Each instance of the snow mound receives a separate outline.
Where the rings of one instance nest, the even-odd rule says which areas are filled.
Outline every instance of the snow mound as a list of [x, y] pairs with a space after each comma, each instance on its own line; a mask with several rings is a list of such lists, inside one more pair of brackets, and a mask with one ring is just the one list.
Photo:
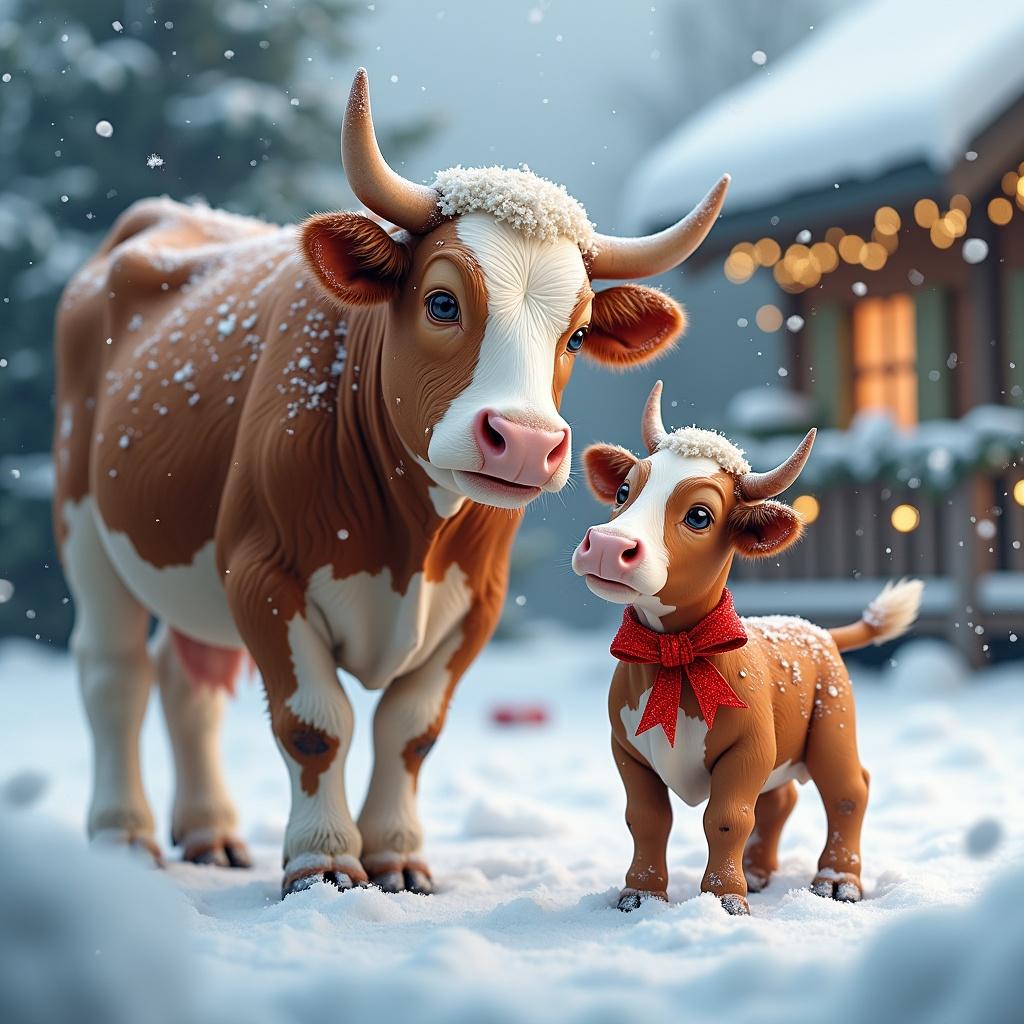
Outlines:
[[535, 174], [524, 165], [519, 169], [496, 166], [480, 168], [466, 168], [459, 165], [437, 173], [432, 186], [440, 193], [439, 207], [444, 216], [456, 216], [478, 211], [487, 213], [528, 236], [550, 242], [562, 237], [578, 245], [584, 254], [596, 254], [594, 227], [582, 205], [568, 193], [565, 187]]
[[480, 798], [469, 807], [464, 821], [464, 834], [468, 837], [536, 837], [540, 838], [556, 835], [564, 831], [564, 827], [559, 816], [540, 805], [525, 799], [506, 799]]
[[958, 650], [942, 640], [930, 638], [914, 638], [901, 645], [894, 659], [894, 665], [888, 676], [891, 685], [897, 690], [907, 694], [934, 695], [948, 694], [965, 686], [971, 676], [971, 670], [963, 656]]
[[79, 837], [25, 823], [21, 816], [0, 811], [0, 876], [5, 880], [0, 893], [0, 1021], [31, 1021], [36, 1024], [181, 1024], [194, 1019], [195, 969], [182, 937], [188, 924], [183, 898], [152, 871], [134, 864], [127, 854], [87, 850]]

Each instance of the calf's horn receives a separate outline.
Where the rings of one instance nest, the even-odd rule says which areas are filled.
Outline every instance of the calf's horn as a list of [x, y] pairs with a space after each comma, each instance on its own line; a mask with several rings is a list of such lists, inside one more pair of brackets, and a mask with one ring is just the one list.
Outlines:
[[642, 417], [642, 438], [650, 454], [654, 453], [667, 434], [663, 421], [661, 410], [661, 397], [663, 389], [663, 382], [659, 379], [654, 385], [646, 402]]
[[341, 142], [342, 163], [349, 183], [356, 196], [370, 211], [415, 234], [422, 234], [436, 226], [442, 220], [438, 205], [439, 194], [432, 188], [409, 181], [391, 169], [382, 156], [376, 138], [372, 118], [366, 69], [359, 67], [353, 81], [343, 123]]
[[776, 468], [764, 473], [748, 472], [739, 478], [739, 489], [743, 498], [750, 501], [772, 498], [782, 493], [796, 481], [810, 454], [816, 434], [816, 428], [812, 428], [791, 456]]
[[596, 255], [592, 261], [590, 275], [592, 279], [632, 279], [649, 277], [668, 271], [683, 262], [698, 248], [713, 226], [723, 204], [731, 177], [726, 173], [690, 213], [677, 223], [655, 234], [641, 237], [619, 237], [596, 234], [595, 239]]

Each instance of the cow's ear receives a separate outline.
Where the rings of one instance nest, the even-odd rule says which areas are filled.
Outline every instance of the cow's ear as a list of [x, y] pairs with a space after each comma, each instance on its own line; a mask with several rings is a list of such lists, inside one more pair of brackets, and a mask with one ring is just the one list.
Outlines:
[[599, 443], [589, 446], [583, 453], [582, 459], [588, 485], [597, 499], [604, 504], [614, 504], [616, 492], [626, 477], [639, 460], [631, 453], [616, 445]]
[[346, 305], [365, 306], [387, 302], [395, 296], [410, 266], [412, 255], [408, 247], [395, 240], [379, 224], [362, 214], [344, 212], [314, 215], [303, 224], [301, 230], [301, 248], [307, 264], [326, 289]]
[[622, 369], [647, 362], [669, 351], [685, 329], [686, 317], [683, 308], [666, 294], [653, 288], [632, 284], [626, 284], [596, 292], [593, 300], [591, 323], [583, 354], [606, 366]]
[[733, 544], [741, 556], [754, 559], [778, 555], [797, 542], [803, 535], [805, 524], [799, 513], [789, 506], [772, 500], [753, 503], [740, 502], [729, 515], [728, 524]]

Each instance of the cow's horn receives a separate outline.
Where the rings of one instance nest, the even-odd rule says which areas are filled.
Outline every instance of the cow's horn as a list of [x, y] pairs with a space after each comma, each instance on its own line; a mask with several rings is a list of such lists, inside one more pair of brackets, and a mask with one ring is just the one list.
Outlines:
[[653, 235], [623, 238], [597, 234], [595, 238], [596, 255], [592, 261], [590, 275], [592, 279], [632, 279], [645, 278], [666, 272], [683, 262], [698, 248], [713, 226], [723, 204], [731, 177], [726, 173], [688, 215], [675, 224]]
[[354, 78], [344, 118], [341, 140], [342, 162], [349, 184], [357, 197], [370, 211], [415, 234], [422, 234], [436, 226], [442, 218], [438, 206], [439, 196], [433, 188], [411, 182], [394, 172], [383, 159], [375, 135], [370, 105], [367, 74], [364, 68], [359, 68]]
[[816, 428], [812, 428], [791, 456], [775, 469], [762, 473], [749, 472], [740, 477], [739, 486], [743, 498], [750, 501], [772, 498], [782, 493], [796, 481], [810, 454], [816, 434]]
[[654, 453], [667, 433], [663, 420], [661, 410], [661, 397], [664, 383], [659, 379], [654, 385], [646, 402], [642, 418], [642, 438], [650, 454]]

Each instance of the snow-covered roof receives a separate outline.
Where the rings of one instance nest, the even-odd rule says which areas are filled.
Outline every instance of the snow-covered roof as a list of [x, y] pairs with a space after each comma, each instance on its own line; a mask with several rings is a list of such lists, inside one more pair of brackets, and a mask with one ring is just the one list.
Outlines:
[[1024, 91], [1024, 2], [1015, 0], [868, 0], [812, 32], [802, 43], [731, 90], [723, 94], [672, 133], [640, 163], [627, 186], [624, 213], [633, 230], [643, 230], [672, 221], [724, 171], [733, 174], [725, 215], [757, 207], [846, 180], [872, 178], [890, 169], [923, 161], [941, 174], [962, 159], [971, 141]]

